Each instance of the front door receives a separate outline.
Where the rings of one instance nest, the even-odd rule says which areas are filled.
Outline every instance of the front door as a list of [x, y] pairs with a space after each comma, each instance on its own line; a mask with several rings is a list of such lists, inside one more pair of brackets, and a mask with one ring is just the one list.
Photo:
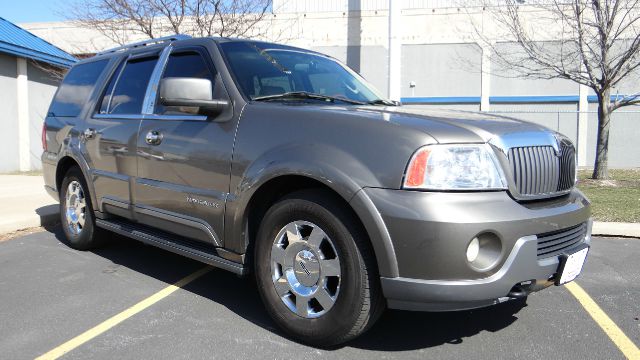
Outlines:
[[[136, 218], [139, 222], [201, 242], [206, 246], [222, 246], [223, 222], [225, 203], [229, 188], [229, 175], [235, 128], [235, 121], [220, 121], [232, 120], [232, 110], [216, 116], [199, 115], [196, 108], [166, 107], [156, 103], [151, 114], [147, 114], [142, 121], [137, 141], [138, 155], [138, 177], [134, 186]], [[204, 46], [181, 46], [170, 50], [161, 78], [176, 77], [208, 78], [212, 83], [214, 99], [230, 100], [211, 60], [210, 54]]]
[[86, 127], [82, 136], [84, 145], [82, 149], [92, 171], [91, 178], [94, 183], [98, 210], [129, 218], [133, 217], [131, 193], [131, 186], [137, 174], [136, 156], [138, 131], [142, 117], [142, 107], [148, 82], [158, 60], [158, 56], [148, 54], [142, 57], [129, 57], [120, 59], [92, 114], [87, 118]]

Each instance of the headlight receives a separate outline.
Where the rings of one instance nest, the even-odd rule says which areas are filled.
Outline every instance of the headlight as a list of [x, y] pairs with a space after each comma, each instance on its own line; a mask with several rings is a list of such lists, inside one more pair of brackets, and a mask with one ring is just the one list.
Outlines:
[[405, 175], [403, 187], [407, 189], [446, 190], [481, 190], [506, 189], [507, 185], [504, 174], [497, 160], [493, 151], [488, 144], [447, 144], [445, 145], [431, 145], [420, 148], [411, 158]]

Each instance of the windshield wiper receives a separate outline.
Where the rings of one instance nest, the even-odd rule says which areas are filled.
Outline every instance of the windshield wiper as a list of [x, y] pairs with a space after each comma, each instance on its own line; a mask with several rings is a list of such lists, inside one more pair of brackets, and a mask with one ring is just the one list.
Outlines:
[[292, 92], [287, 92], [280, 94], [270, 95], [253, 98], [254, 101], [265, 101], [283, 99], [310, 99], [330, 101], [334, 102], [338, 101], [352, 104], [361, 105], [366, 105], [366, 103], [354, 100], [343, 98], [319, 94], [303, 91], [296, 91]]
[[366, 104], [375, 105], [396, 106], [399, 106], [399, 104], [391, 100], [381, 99], [375, 99], [377, 100], [370, 101]]

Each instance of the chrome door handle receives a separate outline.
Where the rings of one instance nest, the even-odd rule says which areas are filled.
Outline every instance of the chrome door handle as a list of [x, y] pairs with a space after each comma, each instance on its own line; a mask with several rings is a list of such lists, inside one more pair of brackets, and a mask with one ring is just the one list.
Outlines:
[[94, 138], [96, 134], [96, 130], [91, 128], [86, 128], [88, 129], [85, 129], [83, 134], [85, 139], [92, 139]]
[[147, 133], [145, 139], [146, 143], [150, 145], [159, 145], [162, 141], [163, 136], [162, 135], [159, 131], [152, 130]]

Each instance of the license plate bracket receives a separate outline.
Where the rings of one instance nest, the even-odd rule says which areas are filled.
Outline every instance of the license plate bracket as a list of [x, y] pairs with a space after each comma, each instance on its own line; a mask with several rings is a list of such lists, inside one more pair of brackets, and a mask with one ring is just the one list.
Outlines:
[[576, 279], [581, 272], [587, 257], [590, 247], [586, 244], [576, 249], [573, 249], [571, 253], [566, 253], [559, 256], [560, 261], [555, 282], [557, 286], [563, 285]]

